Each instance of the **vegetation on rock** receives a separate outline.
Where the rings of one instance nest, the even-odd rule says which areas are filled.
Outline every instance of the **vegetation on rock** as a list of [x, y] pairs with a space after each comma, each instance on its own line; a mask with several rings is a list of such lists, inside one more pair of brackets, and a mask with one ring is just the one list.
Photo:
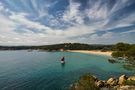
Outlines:
[[98, 88], [95, 84], [96, 78], [90, 75], [85, 75], [81, 77], [78, 82], [72, 85], [70, 89], [71, 90], [99, 90], [99, 86]]
[[118, 78], [110, 78], [106, 81], [97, 79], [97, 78], [91, 75], [87, 74], [87, 75], [82, 76], [77, 82], [71, 85], [70, 90], [134, 90], [135, 88], [135, 76], [133, 76], [127, 77], [126, 75], [122, 75]]
[[129, 60], [135, 60], [135, 45], [133, 44], [121, 43], [119, 43], [115, 45], [113, 49], [114, 51], [112, 54], [113, 57], [123, 57], [128, 59]]
[[126, 63], [127, 64], [123, 65], [124, 68], [129, 70], [133, 70], [134, 67], [135, 69], [135, 45], [133, 44], [121, 43], [119, 43], [115, 45], [113, 49], [114, 50], [112, 54], [113, 57], [116, 58], [123, 57], [125, 59]]

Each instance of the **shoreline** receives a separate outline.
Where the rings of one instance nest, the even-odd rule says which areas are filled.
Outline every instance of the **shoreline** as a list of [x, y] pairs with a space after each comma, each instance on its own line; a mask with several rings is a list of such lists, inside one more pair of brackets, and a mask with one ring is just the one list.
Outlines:
[[91, 54], [100, 55], [111, 56], [112, 52], [113, 51], [109, 51], [103, 52], [100, 50], [66, 50], [69, 52], [75, 52], [80, 53]]

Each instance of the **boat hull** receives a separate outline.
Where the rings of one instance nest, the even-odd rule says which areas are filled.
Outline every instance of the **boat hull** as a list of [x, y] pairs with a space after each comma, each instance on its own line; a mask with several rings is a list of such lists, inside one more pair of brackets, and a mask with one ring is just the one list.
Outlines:
[[64, 64], [65, 62], [66, 61], [61, 61], [61, 64]]

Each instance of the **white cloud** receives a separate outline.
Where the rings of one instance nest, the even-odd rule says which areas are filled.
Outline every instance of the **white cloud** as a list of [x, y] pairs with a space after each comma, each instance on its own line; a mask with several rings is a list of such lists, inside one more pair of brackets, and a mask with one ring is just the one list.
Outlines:
[[[106, 22], [105, 23], [106, 26], [104, 28], [108, 30], [114, 29], [117, 28], [128, 27], [134, 25], [135, 20], [134, 16], [135, 18], [135, 13], [134, 12], [128, 16], [116, 21], [111, 21], [111, 24], [109, 20]], [[109, 26], [108, 24], [109, 22]]]
[[38, 5], [36, 0], [31, 0], [31, 2], [35, 10], [38, 11]]
[[131, 30], [127, 31], [121, 33], [123, 34], [128, 33], [135, 33], [135, 29]]
[[[93, 6], [91, 3], [94, 3], [90, 1], [89, 4], [92, 5], [92, 6], [86, 9], [85, 11], [86, 17], [87, 15], [90, 19], [95, 20], [99, 20], [106, 19], [109, 13], [108, 8], [107, 10], [107, 6], [105, 3], [104, 5], [100, 4], [103, 2], [101, 0], [97, 1]], [[102, 7], [100, 6], [102, 5]]]
[[133, 24], [135, 20], [134, 16], [135, 18], [135, 12], [134, 12], [132, 13], [128, 16], [124, 18], [120, 19], [122, 20], [117, 21], [117, 24], [127, 24], [125, 25], [129, 24]]
[[[84, 23], [83, 17], [80, 12], [79, 7], [80, 7], [80, 3], [74, 2], [73, 0], [69, 0], [69, 5], [66, 11], [64, 12], [63, 19], [64, 20], [69, 23], [73, 24], [77, 23], [82, 24]], [[76, 23], [73, 22], [74, 20], [75, 22]]]
[[[44, 19], [42, 18], [47, 17], [51, 16], [48, 14], [48, 11], [49, 7], [50, 7], [56, 4], [58, 2], [56, 1], [52, 2], [48, 1], [47, 0], [42, 3], [46, 3], [41, 5], [40, 5], [37, 0], [31, 0], [32, 5], [34, 9], [36, 12], [34, 12], [38, 14], [38, 18], [37, 16], [34, 20]], [[24, 1], [25, 0], [23, 0], [23, 1]]]
[[134, 35], [128, 34], [133, 32], [121, 33], [115, 33], [111, 32], [107, 32], [104, 34], [99, 36], [99, 35], [95, 33], [96, 34], [93, 34], [86, 38], [84, 37], [80, 37], [75, 39], [76, 41], [85, 43], [86, 42], [90, 44], [114, 44], [119, 42], [134, 43], [134, 37], [133, 39]]
[[[28, 19], [27, 20], [27, 16], [30, 14], [24, 13], [18, 13], [12, 12], [10, 16], [8, 17], [1, 14], [0, 15], [0, 20], [1, 18], [0, 24], [1, 22], [0, 31], [0, 44], [3, 45], [32, 45], [49, 44], [53, 43], [51, 44], [62, 42], [71, 42], [75, 40], [71, 40], [67, 39], [67, 37], [79, 35], [88, 33], [90, 28], [86, 28], [88, 27], [84, 25], [79, 26], [75, 26], [68, 28], [65, 30], [60, 29], [58, 30], [53, 30], [53, 29], [39, 23], [40, 22], [35, 22]], [[25, 29], [26, 33], [17, 33], [14, 31], [18, 25], [21, 25], [25, 27], [21, 28], [19, 29]], [[31, 32], [27, 29], [35, 29], [40, 31], [44, 31], [44, 33], [39, 33], [39, 34]], [[5, 7], [4, 10], [6, 9]], [[55, 37], [55, 41], [54, 39]]]
[[107, 41], [112, 39], [113, 38], [113, 34], [115, 33], [109, 32], [108, 32], [104, 34], [99, 36], [98, 34], [93, 34], [88, 38], [89, 40], [94, 42], [95, 44], [97, 40], [99, 43], [100, 41], [104, 40], [102, 41]]
[[42, 30], [44, 31], [47, 30], [50, 30], [50, 28], [45, 26], [46, 25], [43, 25], [38, 22], [31, 21], [26, 18], [27, 14], [25, 13], [14, 13], [10, 16], [8, 17], [17, 24], [23, 25], [27, 27], [25, 28], [35, 29], [43, 31]]
[[15, 27], [15, 23], [11, 21], [6, 17], [2, 15], [0, 15], [0, 32], [7, 32], [12, 30], [16, 28], [13, 27]]
[[10, 19], [14, 21], [18, 24], [25, 26], [26, 28], [40, 30], [38, 31], [43, 31], [44, 35], [49, 36], [55, 36], [53, 35], [64, 37], [62, 36], [67, 37], [68, 37], [80, 35], [89, 33], [93, 33], [95, 29], [94, 27], [90, 27], [83, 24], [82, 25], [78, 25], [70, 27], [64, 30], [62, 29], [53, 29], [41, 24], [38, 22], [31, 21], [26, 18], [27, 14], [23, 13], [18, 13], [20, 14], [12, 14], [10, 17]]
[[1, 13], [7, 12], [9, 10], [5, 8], [1, 2], [0, 4], [0, 33], [4, 32], [7, 33], [13, 30], [15, 26], [15, 23], [8, 18], [4, 15]]
[[[110, 15], [110, 11], [108, 11], [107, 6], [105, 3], [101, 8], [101, 1], [99, 1], [90, 8], [88, 8], [83, 12], [79, 10], [79, 9], [81, 5], [79, 2], [75, 2], [72, 0], [70, 0], [70, 4], [65, 11], [63, 17], [62, 14], [60, 20], [73, 25], [67, 28], [58, 29], [54, 29], [48, 26], [43, 24], [39, 21], [33, 21], [26, 17], [30, 17], [31, 13], [19, 12], [14, 12], [4, 7], [2, 3], [0, 3], [0, 45], [37, 45], [50, 44], [66, 42], [74, 42], [93, 43], [114, 43], [118, 41], [124, 41], [122, 38], [129, 33], [134, 32], [134, 30], [129, 31], [119, 34], [114, 33], [112, 32], [108, 32], [100, 36], [95, 32], [102, 31], [107, 31], [107, 29], [112, 29], [116, 28], [129, 26], [133, 25], [135, 14], [133, 13], [127, 17], [120, 19], [122, 20], [114, 21], [109, 25], [107, 24], [111, 21], [108, 15]], [[50, 26], [53, 26], [62, 25], [57, 18], [56, 16], [56, 18], [51, 15], [49, 15], [48, 10], [45, 6], [39, 7], [36, 2], [38, 2], [35, 0], [31, 0], [32, 4], [34, 8], [37, 12], [39, 16], [35, 20], [41, 19], [45, 16], [50, 17], [46, 19], [48, 19]], [[84, 24], [85, 21], [83, 20], [85, 16], [88, 16], [92, 22], [92, 24], [90, 21], [89, 25]], [[20, 29], [26, 31], [25, 33], [19, 33], [15, 32], [15, 30], [19, 30]], [[111, 12], [117, 11], [116, 6], [118, 7], [116, 4]], [[41, 33], [35, 33], [30, 30], [34, 30], [33, 29], [40, 32]], [[71, 39], [70, 37], [78, 37], [76, 36], [80, 36], [80, 38]], [[11, 14], [9, 16], [5, 16], [4, 13], [8, 13], [7, 12]], [[83, 37], [86, 34], [90, 34], [87, 38]], [[16, 28], [19, 26], [24, 26], [21, 28]], [[24, 1], [25, 6], [27, 6], [27, 5]], [[119, 6], [120, 10], [120, 7], [125, 7], [123, 6]], [[124, 40], [128, 42], [128, 39]], [[126, 3], [126, 0], [125, 2], [122, 3]], [[51, 6], [46, 6], [49, 7]]]
[[131, 0], [117, 0], [115, 4], [112, 9], [111, 8], [110, 14], [112, 14], [121, 9], [125, 7], [130, 5], [131, 4], [133, 3], [129, 1]]
[[95, 32], [95, 28], [93, 27], [87, 26], [83, 24], [82, 25], [78, 25], [73, 27], [71, 27], [64, 31], [64, 34], [69, 37], [73, 36], [84, 35], [82, 34], [86, 34], [90, 33], [88, 34]]
[[4, 8], [1, 2], [0, 4], [0, 10], [1, 12]]

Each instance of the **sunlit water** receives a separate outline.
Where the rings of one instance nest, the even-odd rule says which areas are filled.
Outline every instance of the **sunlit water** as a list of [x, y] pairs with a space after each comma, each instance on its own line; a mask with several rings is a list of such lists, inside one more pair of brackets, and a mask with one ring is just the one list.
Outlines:
[[[116, 76], [116, 77], [122, 74], [126, 74], [129, 75], [134, 73], [134, 71], [129, 71], [124, 69], [120, 63], [114, 64], [109, 63], [108, 60], [109, 57], [105, 56], [92, 55], [88, 54], [77, 53], [67, 52], [41, 52], [35, 51], [31, 52], [23, 51], [0, 51], [0, 90], [67, 90], [71, 84], [77, 80], [82, 75], [88, 73], [90, 73], [96, 76], [101, 79], [106, 79], [110, 77], [111, 76]], [[65, 65], [61, 65], [60, 60], [61, 56], [65, 56], [66, 61]]]

